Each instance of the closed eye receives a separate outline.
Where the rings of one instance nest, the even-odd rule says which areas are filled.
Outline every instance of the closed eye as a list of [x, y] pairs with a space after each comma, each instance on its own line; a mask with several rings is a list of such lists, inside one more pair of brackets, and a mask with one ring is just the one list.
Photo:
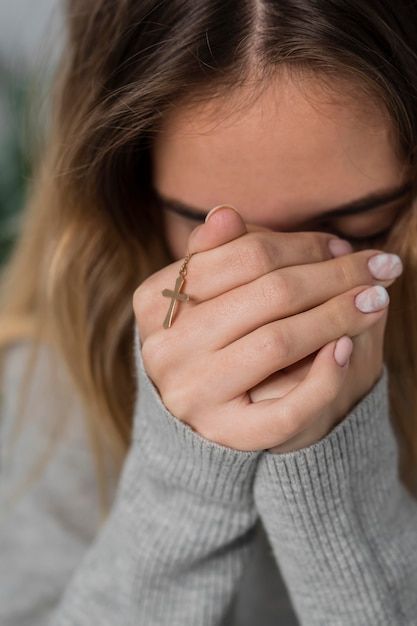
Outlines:
[[379, 232], [369, 236], [365, 236], [357, 237], [344, 235], [343, 233], [338, 232], [334, 232], [337, 236], [342, 238], [348, 241], [354, 245], [365, 245], [373, 244], [369, 247], [372, 247], [387, 237], [392, 229], [392, 224], [389, 227]]
[[[345, 234], [330, 226], [330, 229], [327, 224], [322, 222], [319, 227], [311, 228], [311, 230], [318, 230], [329, 233], [347, 240], [354, 246], [359, 247], [379, 247], [379, 244], [383, 243], [393, 227], [393, 223], [388, 227], [374, 234], [367, 236], [363, 236], [357, 237]], [[174, 201], [168, 201], [156, 193], [156, 199], [160, 207], [181, 215], [192, 222], [203, 223], [205, 218], [205, 213], [198, 213], [188, 210], [186, 206]], [[409, 202], [403, 203], [398, 207], [399, 210], [397, 216], [405, 209], [411, 206]], [[310, 230], [308, 228], [304, 230]]]
[[410, 201], [401, 203], [397, 208], [397, 211], [394, 219], [389, 226], [374, 234], [355, 237], [356, 236], [347, 235], [331, 226], [329, 229], [324, 228], [323, 230], [327, 232], [331, 232], [337, 236], [349, 241], [354, 247], [380, 247], [385, 241], [389, 235], [394, 225], [397, 221], [399, 217], [404, 211], [410, 207]]

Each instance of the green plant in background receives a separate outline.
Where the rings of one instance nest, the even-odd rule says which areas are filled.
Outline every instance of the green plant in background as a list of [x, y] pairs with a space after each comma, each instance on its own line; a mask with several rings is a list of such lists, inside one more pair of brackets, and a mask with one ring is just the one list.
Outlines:
[[30, 76], [24, 71], [17, 73], [10, 70], [0, 58], [0, 266], [7, 259], [18, 236], [20, 220], [22, 213], [27, 185], [31, 171], [31, 167], [28, 142], [28, 124], [29, 92]]

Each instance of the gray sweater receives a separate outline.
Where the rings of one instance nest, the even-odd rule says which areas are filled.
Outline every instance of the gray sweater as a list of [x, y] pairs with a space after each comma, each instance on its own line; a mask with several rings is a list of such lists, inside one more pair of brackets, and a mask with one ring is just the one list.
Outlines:
[[[16, 392], [28, 351], [24, 341], [9, 347], [2, 378], [3, 401], [1, 406], [0, 611], [0, 626], [291, 626], [417, 626], [417, 503], [400, 484], [397, 471], [398, 451], [389, 413], [387, 367], [373, 388], [325, 438], [309, 447], [289, 453], [241, 452], [206, 440], [168, 411], [143, 367], [140, 338], [136, 330], [134, 345], [138, 390], [131, 443], [121, 474], [113, 479], [114, 491], [111, 513], [99, 527], [97, 489], [81, 404], [73, 392], [57, 433], [55, 416], [64, 406], [59, 387], [68, 380], [62, 363], [58, 368], [50, 352], [44, 348], [31, 381], [26, 424], [12, 456], [9, 452], [18, 399]], [[58, 441], [41, 476], [12, 506], [7, 497], [51, 439]]]

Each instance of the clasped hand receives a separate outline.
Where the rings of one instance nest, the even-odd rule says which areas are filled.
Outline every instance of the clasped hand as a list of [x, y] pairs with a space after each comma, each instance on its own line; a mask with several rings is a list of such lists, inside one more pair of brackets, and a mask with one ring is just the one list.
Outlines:
[[[213, 213], [209, 220], [192, 231], [188, 241], [188, 251], [193, 252], [182, 291], [191, 295], [190, 302], [177, 304], [172, 326], [166, 330], [162, 325], [170, 302], [160, 294], [164, 288], [173, 288], [184, 259], [177, 261], [153, 274], [139, 285], [133, 296], [133, 307], [141, 338], [144, 367], [169, 411], [205, 438], [221, 445], [240, 450], [267, 450], [278, 453], [300, 449], [322, 439], [375, 384], [382, 372], [384, 335], [388, 305], [373, 312], [363, 312], [355, 305], [355, 296], [374, 285], [389, 286], [395, 279], [379, 280], [372, 275], [367, 261], [379, 251], [369, 249], [333, 257], [328, 244], [333, 235], [322, 232], [277, 232], [245, 224], [239, 213], [231, 208], [222, 208]], [[344, 368], [334, 358], [335, 344], [340, 337], [351, 338], [353, 345], [352, 357]]]

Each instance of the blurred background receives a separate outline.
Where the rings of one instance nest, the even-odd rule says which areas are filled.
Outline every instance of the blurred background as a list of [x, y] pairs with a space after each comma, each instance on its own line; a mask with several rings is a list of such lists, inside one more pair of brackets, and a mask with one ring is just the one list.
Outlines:
[[62, 0], [0, 0], [0, 266], [6, 261], [17, 238], [26, 194], [34, 162], [40, 149], [42, 138], [47, 124], [50, 102], [49, 93], [53, 70], [57, 62], [64, 35], [62, 23]]

